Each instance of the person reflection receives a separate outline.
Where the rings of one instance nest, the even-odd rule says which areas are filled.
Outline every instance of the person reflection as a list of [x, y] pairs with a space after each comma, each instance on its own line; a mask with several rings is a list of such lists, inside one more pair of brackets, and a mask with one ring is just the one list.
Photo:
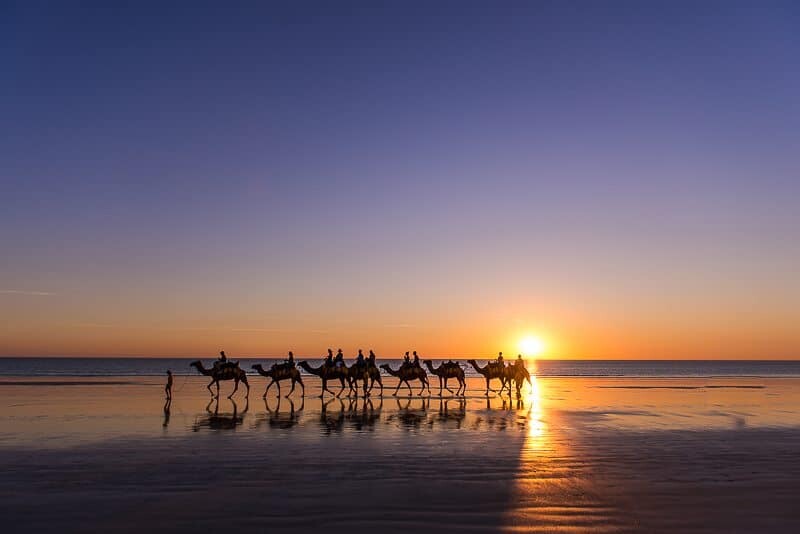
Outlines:
[[163, 424], [163, 428], [167, 428], [169, 423], [171, 410], [171, 397], [168, 397], [164, 405], [163, 410], [164, 415]]

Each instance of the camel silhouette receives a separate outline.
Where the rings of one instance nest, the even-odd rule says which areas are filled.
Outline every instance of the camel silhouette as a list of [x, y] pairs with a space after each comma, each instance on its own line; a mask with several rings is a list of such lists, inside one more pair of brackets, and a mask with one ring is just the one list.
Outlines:
[[402, 384], [405, 383], [409, 391], [409, 395], [413, 394], [411, 387], [409, 382], [413, 380], [420, 380], [422, 384], [422, 388], [418, 394], [422, 395], [423, 391], [427, 388], [430, 395], [430, 389], [426, 371], [422, 367], [418, 367], [413, 365], [402, 365], [398, 370], [394, 370], [387, 364], [383, 364], [379, 367], [384, 370], [390, 375], [399, 378], [398, 386], [392, 396], [396, 396]]
[[216, 384], [217, 391], [216, 398], [220, 397], [219, 396], [220, 381], [235, 380], [235, 387], [232, 393], [227, 397], [231, 399], [239, 387], [239, 382], [244, 383], [247, 388], [246, 397], [249, 397], [249, 385], [247, 379], [246, 372], [242, 369], [238, 367], [238, 363], [219, 366], [217, 365], [209, 369], [205, 368], [200, 360], [191, 363], [190, 366], [195, 367], [199, 373], [205, 376], [210, 376], [213, 380], [206, 386], [214, 398], [214, 393], [211, 388], [212, 385]]
[[[380, 385], [381, 389], [380, 395], [383, 396], [383, 386], [379, 368], [366, 362], [361, 365], [355, 364], [348, 368], [348, 382], [352, 391], [355, 391], [357, 397], [358, 385], [358, 381], [363, 380], [363, 393], [364, 397], [368, 397], [376, 382]], [[369, 389], [367, 386], [369, 382]]]
[[[349, 379], [349, 375], [348, 370], [345, 366], [339, 367], [324, 365], [313, 369], [307, 362], [301, 360], [298, 364], [302, 369], [311, 374], [320, 377], [322, 384], [322, 391], [319, 396], [321, 399], [326, 391], [339, 398], [344, 390], [346, 379], [351, 392], [353, 389]], [[336, 379], [340, 380], [341, 388], [339, 394], [334, 394], [327, 386], [327, 381]]]
[[266, 398], [269, 389], [273, 384], [277, 384], [278, 392], [277, 396], [280, 397], [280, 382], [284, 380], [291, 380], [292, 386], [289, 392], [285, 397], [287, 398], [291, 395], [295, 388], [296, 383], [300, 384], [302, 391], [301, 396], [304, 397], [304, 385], [299, 370], [292, 364], [273, 365], [270, 370], [265, 370], [261, 364], [256, 364], [251, 367], [261, 375], [271, 379], [265, 390], [264, 394], [261, 398]]
[[440, 389], [439, 396], [441, 397], [443, 387], [452, 394], [453, 392], [447, 385], [447, 379], [454, 378], [459, 382], [459, 387], [455, 393], [456, 396], [465, 393], [466, 388], [465, 373], [458, 363], [454, 362], [447, 363], [443, 362], [438, 368], [433, 368], [431, 359], [427, 359], [422, 362], [427, 368], [429, 372], [439, 378]]
[[499, 393], [496, 391], [490, 388], [490, 381], [493, 379], [499, 379], [501, 382], [501, 388], [498, 392], [502, 393], [508, 379], [505, 366], [501, 363], [500, 364], [494, 363], [488, 363], [485, 367], [481, 368], [474, 359], [471, 359], [467, 362], [472, 365], [476, 371], [484, 377], [486, 382], [486, 391], [484, 394], [488, 396], [490, 389], [492, 392]]
[[511, 388], [510, 384], [513, 382], [516, 387], [517, 398], [519, 399], [521, 395], [521, 390], [526, 380], [532, 387], [532, 383], [530, 375], [527, 369], [523, 365], [519, 364], [520, 365], [510, 365], [507, 369], [507, 378], [509, 385], [509, 395], [511, 392]]

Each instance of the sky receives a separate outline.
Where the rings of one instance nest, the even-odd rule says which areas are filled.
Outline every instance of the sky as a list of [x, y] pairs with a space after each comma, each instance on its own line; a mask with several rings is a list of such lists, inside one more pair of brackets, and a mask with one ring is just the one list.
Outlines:
[[518, 353], [520, 339], [533, 336], [545, 342], [544, 358], [781, 359], [800, 357], [800, 31], [800, 6], [793, 2], [135, 2], [0, 2], [0, 356], [213, 356], [220, 348], [239, 356], [322, 355], [327, 348], [372, 349], [388, 358], [416, 348], [422, 355], [476, 357]]

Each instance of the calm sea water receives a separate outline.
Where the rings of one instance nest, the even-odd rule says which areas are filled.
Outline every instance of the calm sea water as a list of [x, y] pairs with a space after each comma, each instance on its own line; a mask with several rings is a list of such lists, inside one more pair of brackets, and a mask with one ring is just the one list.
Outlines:
[[[632, 377], [710, 377], [719, 376], [800, 377], [800, 361], [740, 361], [626, 360], [543, 360], [528, 363], [528, 368], [535, 371], [537, 376], [587, 376], [600, 377], [609, 376]], [[0, 376], [160, 376], [169, 368], [177, 375], [196, 374], [188, 365], [193, 359], [157, 358], [0, 358]], [[267, 367], [278, 360], [241, 358], [240, 365], [249, 371], [253, 363], [262, 363]], [[465, 359], [460, 361], [468, 376], [479, 376]], [[379, 363], [388, 363], [396, 368], [401, 362], [396, 359], [379, 359]], [[316, 366], [322, 363], [320, 359], [308, 360], [311, 365]], [[204, 364], [209, 365], [214, 361], [207, 357]], [[477, 360], [480, 365], [485, 364], [486, 360]], [[434, 366], [438, 366], [440, 360], [434, 360]]]

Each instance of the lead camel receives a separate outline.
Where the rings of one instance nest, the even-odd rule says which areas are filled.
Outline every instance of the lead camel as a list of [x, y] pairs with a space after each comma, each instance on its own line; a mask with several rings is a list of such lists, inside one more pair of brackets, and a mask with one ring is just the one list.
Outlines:
[[216, 385], [216, 398], [219, 398], [219, 381], [235, 380], [235, 388], [228, 398], [231, 399], [238, 389], [240, 382], [244, 383], [247, 388], [246, 397], [249, 397], [249, 385], [247, 379], [246, 372], [242, 369], [238, 367], [238, 364], [234, 365], [215, 366], [209, 369], [205, 368], [200, 360], [191, 363], [190, 366], [195, 367], [202, 375], [212, 377], [211, 382], [207, 385], [207, 389], [211, 392], [213, 398], [215, 393], [211, 390], [212, 385]]

